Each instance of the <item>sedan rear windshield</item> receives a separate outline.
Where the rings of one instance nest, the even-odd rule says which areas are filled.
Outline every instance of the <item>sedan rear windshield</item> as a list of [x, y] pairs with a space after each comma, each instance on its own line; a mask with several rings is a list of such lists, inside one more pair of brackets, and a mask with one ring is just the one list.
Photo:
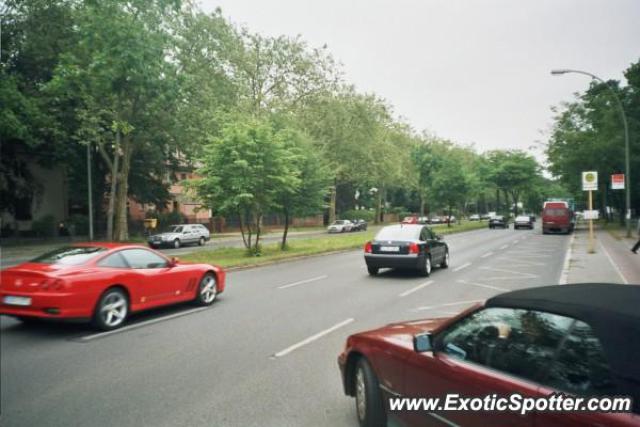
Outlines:
[[417, 240], [420, 234], [422, 227], [412, 226], [389, 226], [384, 228], [379, 231], [374, 240], [391, 240], [408, 241]]
[[525, 221], [527, 222], [531, 220], [529, 216], [520, 216], [516, 218], [516, 221]]
[[59, 248], [44, 254], [32, 260], [32, 262], [37, 263], [63, 265], [80, 265], [95, 257], [106, 250], [107, 248], [90, 246], [70, 246]]

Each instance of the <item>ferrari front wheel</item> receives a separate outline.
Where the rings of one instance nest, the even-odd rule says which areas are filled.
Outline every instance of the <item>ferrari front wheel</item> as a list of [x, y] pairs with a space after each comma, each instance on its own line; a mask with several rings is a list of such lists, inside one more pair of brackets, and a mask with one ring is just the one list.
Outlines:
[[217, 285], [215, 275], [211, 273], [207, 273], [200, 282], [197, 293], [196, 298], [196, 302], [200, 305], [206, 306], [211, 304], [215, 301], [217, 294]]

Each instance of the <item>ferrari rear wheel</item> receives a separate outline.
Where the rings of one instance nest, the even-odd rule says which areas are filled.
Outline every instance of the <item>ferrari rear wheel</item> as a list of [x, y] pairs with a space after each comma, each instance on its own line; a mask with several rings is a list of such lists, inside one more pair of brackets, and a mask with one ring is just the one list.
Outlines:
[[361, 427], [385, 427], [387, 424], [386, 414], [382, 397], [379, 386], [378, 380], [376, 376], [368, 362], [365, 358], [361, 358], [358, 362], [354, 380], [356, 411], [359, 423]]
[[217, 285], [215, 275], [211, 273], [207, 273], [202, 279], [198, 288], [198, 292], [196, 296], [196, 302], [200, 305], [206, 306], [211, 304], [215, 301], [217, 294]]
[[98, 303], [94, 314], [93, 323], [98, 329], [108, 331], [122, 326], [127, 318], [129, 309], [128, 298], [125, 293], [125, 292], [118, 288], [113, 288], [108, 290], [103, 294]]

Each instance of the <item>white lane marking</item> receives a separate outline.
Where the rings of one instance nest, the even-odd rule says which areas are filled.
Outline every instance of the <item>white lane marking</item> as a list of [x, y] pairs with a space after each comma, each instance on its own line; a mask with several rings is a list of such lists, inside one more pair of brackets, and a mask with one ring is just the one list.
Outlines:
[[508, 244], [506, 244], [504, 245], [499, 248], [500, 250], [505, 249], [508, 247]]
[[459, 271], [470, 266], [471, 264], [472, 263], [468, 262], [452, 270], [455, 272]]
[[559, 281], [559, 285], [564, 285], [568, 283], [568, 277], [573, 249], [573, 246], [575, 238], [575, 233], [572, 233], [571, 237], [569, 241], [567, 250], [565, 253], [562, 270], [561, 271]]
[[506, 273], [510, 273], [518, 276], [507, 276], [493, 277], [487, 278], [487, 280], [506, 279], [529, 279], [538, 278], [541, 276], [531, 273], [523, 272], [512, 270], [495, 268], [487, 267], [479, 267], [484, 270]]
[[629, 283], [625, 277], [622, 272], [612, 258], [609, 253], [605, 248], [599, 240], [598, 242], [603, 251], [614, 268], [622, 280], [624, 284], [629, 284]]
[[464, 280], [458, 280], [459, 283], [461, 283], [490, 289], [494, 290], [503, 291], [509, 291], [509, 289], [494, 286], [476, 282], [472, 282]]
[[82, 337], [77, 340], [84, 341], [89, 341], [95, 339], [104, 337], [115, 334], [124, 332], [157, 323], [174, 318], [185, 316], [194, 313], [206, 310], [210, 307], [200, 307], [194, 309], [177, 313], [170, 315], [141, 322], [133, 324], [114, 330], [95, 334]]
[[430, 280], [426, 282], [425, 282], [406, 291], [400, 294], [399, 297], [404, 297], [409, 295], [423, 288], [432, 284], [434, 280]]
[[[466, 301], [461, 301], [429, 306], [423, 306], [413, 309], [413, 311], [424, 310], [430, 310], [435, 308], [448, 307], [452, 306], [469, 304], [473, 304], [483, 301], [481, 300], [468, 300]], [[419, 324], [425, 322], [422, 320], [419, 321], [409, 322], [406, 323], [411, 325], [415, 324]]]
[[277, 289], [285, 289], [312, 282], [325, 279], [328, 278], [328, 275], [321, 275], [323, 276], [319, 276], [299, 281], [280, 286], [277, 287]]
[[494, 252], [489, 251], [491, 252], [488, 252], [481, 256], [480, 258], [486, 258], [494, 254], [492, 253]]
[[354, 318], [350, 318], [336, 324], [331, 327], [309, 337], [273, 355], [276, 358], [284, 356], [300, 348], [313, 342], [334, 331], [347, 325], [355, 320]]

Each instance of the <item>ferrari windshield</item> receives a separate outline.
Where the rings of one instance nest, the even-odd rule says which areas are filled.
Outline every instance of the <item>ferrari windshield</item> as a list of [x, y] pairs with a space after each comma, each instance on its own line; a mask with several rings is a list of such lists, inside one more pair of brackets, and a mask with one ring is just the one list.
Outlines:
[[35, 263], [51, 264], [68, 265], [80, 265], [93, 258], [106, 250], [106, 248], [93, 246], [68, 246], [53, 250], [38, 257], [31, 261]]

